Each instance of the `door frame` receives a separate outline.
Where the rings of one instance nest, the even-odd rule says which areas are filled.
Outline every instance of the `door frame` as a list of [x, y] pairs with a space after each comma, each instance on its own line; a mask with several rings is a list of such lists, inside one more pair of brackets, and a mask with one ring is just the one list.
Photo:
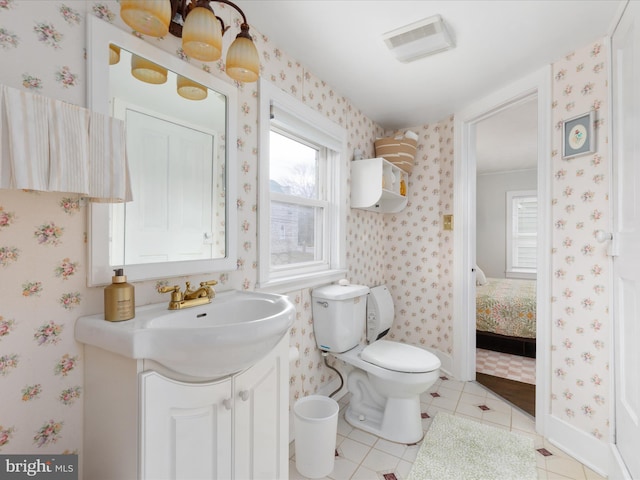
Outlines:
[[456, 379], [464, 381], [475, 381], [476, 356], [475, 351], [475, 276], [472, 271], [475, 265], [476, 219], [475, 211], [476, 179], [475, 137], [477, 123], [533, 95], [537, 95], [538, 125], [538, 170], [537, 174], [538, 212], [537, 306], [536, 409], [536, 431], [544, 435], [550, 411], [550, 322], [551, 304], [550, 300], [551, 270], [551, 101], [551, 64], [535, 72], [479, 100], [454, 116], [454, 217], [458, 218], [454, 232], [454, 258], [453, 277], [454, 283], [453, 322], [454, 349], [452, 373]]

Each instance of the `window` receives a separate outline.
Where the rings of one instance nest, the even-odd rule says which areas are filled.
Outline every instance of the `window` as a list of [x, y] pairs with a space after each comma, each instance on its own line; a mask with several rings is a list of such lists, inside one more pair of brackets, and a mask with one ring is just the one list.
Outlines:
[[535, 278], [537, 265], [537, 195], [535, 191], [512, 191], [507, 193], [507, 267], [506, 276], [513, 278]]
[[345, 206], [346, 177], [342, 153], [346, 137], [344, 129], [266, 81], [260, 81], [260, 174], [258, 287], [284, 291], [291, 286], [297, 288], [326, 283], [344, 276], [345, 266], [345, 234], [346, 215]]

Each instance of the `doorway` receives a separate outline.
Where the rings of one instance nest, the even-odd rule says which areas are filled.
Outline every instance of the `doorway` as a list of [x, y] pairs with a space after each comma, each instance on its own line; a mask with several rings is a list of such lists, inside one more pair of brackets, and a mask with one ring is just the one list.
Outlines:
[[477, 153], [475, 148], [478, 132], [478, 126], [482, 121], [531, 98], [536, 98], [537, 120], [537, 195], [538, 201], [536, 279], [536, 387], [535, 398], [536, 430], [544, 435], [545, 421], [550, 409], [549, 400], [550, 382], [549, 367], [549, 345], [550, 305], [548, 301], [550, 288], [550, 244], [551, 230], [547, 223], [551, 217], [550, 206], [550, 185], [551, 81], [550, 67], [546, 67], [482, 99], [455, 115], [454, 215], [460, 219], [456, 224], [460, 226], [454, 232], [454, 343], [453, 374], [459, 379], [468, 381], [476, 379], [476, 331], [475, 278], [477, 221], [476, 216], [476, 195]]
[[477, 122], [474, 148], [476, 163], [475, 231], [476, 381], [530, 415], [535, 416], [536, 285], [537, 249], [537, 178], [538, 148], [537, 94], [533, 93]]

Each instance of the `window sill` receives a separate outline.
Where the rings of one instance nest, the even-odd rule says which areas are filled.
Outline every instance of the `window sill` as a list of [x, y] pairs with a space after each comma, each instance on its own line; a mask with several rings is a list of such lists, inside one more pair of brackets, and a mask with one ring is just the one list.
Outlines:
[[535, 280], [537, 277], [535, 272], [512, 271], [506, 271], [505, 273], [505, 277], [507, 278], [522, 279], [528, 279]]
[[339, 280], [346, 277], [347, 270], [342, 269], [338, 270], [330, 270], [317, 273], [285, 277], [276, 279], [256, 285], [256, 289], [262, 292], [283, 294], [297, 290], [316, 287], [321, 285], [325, 285]]

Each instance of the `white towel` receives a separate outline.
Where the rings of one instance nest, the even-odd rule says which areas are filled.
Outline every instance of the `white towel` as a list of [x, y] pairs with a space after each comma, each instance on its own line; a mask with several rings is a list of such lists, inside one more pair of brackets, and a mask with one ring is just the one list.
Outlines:
[[72, 192], [89, 195], [89, 162], [89, 110], [56, 100], [50, 99], [48, 115], [50, 160], [50, 166], [48, 190], [62, 192]]
[[132, 197], [126, 155], [125, 127], [123, 121], [90, 111], [67, 103], [0, 85], [0, 189], [22, 189], [76, 193], [90, 197], [91, 201], [110, 202], [130, 201]]
[[115, 202], [130, 201], [132, 197], [129, 180], [129, 173], [126, 155], [126, 139], [124, 121], [97, 113], [92, 112], [90, 117], [89, 136], [89, 195], [92, 201], [103, 202]]
[[[48, 103], [46, 97], [25, 92], [4, 86], [4, 103], [7, 126], [8, 155], [3, 155], [1, 160], [3, 164], [2, 188], [48, 190], [49, 172]], [[8, 171], [9, 178], [5, 178]]]

